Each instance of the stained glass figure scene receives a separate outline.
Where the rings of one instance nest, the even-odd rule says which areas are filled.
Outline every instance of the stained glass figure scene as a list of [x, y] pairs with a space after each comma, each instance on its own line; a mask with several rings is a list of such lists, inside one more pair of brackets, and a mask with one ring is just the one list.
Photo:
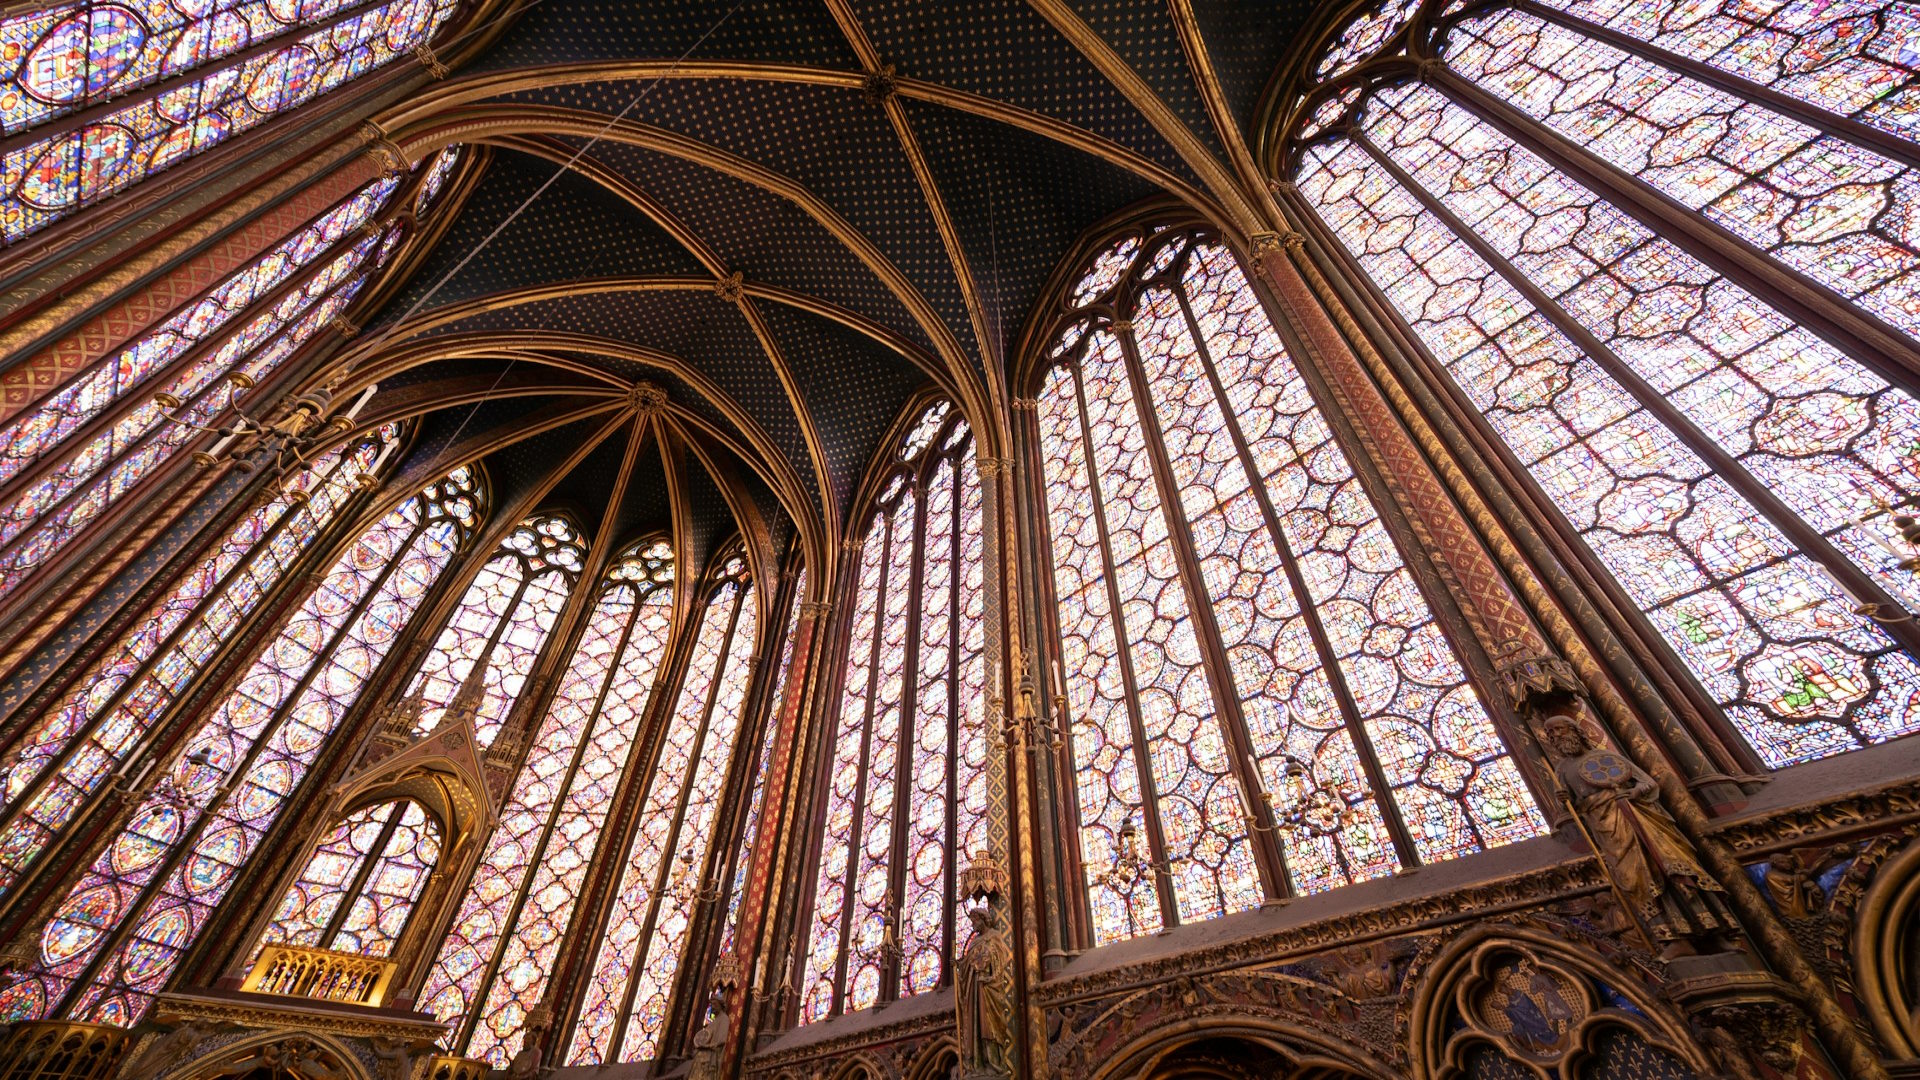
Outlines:
[[642, 729], [668, 647], [674, 608], [674, 561], [667, 540], [644, 540], [613, 561], [598, 591], [596, 602], [502, 808], [420, 994], [421, 1008], [449, 1025], [446, 1048], [504, 1069], [524, 1042], [528, 1014], [544, 1000], [560, 944], [574, 918], [592, 864], [613, 857], [618, 844], [602, 842], [613, 800], [644, 746]]
[[742, 554], [726, 555], [704, 589], [685, 670], [660, 737], [649, 750], [637, 825], [627, 846], [604, 930], [598, 939], [579, 1017], [567, 1045], [565, 1061], [571, 1066], [656, 1059], [676, 985], [691, 982], [677, 978], [696, 916], [720, 899], [729, 860], [726, 839], [716, 836], [719, 813], [727, 792], [739, 792], [752, 758], [740, 743], [758, 638], [757, 594]]
[[803, 1023], [947, 986], [971, 925], [958, 912], [956, 875], [967, 853], [985, 849], [986, 755], [981, 491], [970, 430], [949, 403], [942, 401], [921, 410], [890, 455], [858, 552], [848, 657], [833, 738], [822, 852], [812, 899], [801, 1007]]
[[[0, 1015], [18, 1019], [55, 1015], [125, 1026], [142, 1020], [305, 779], [314, 762], [466, 539], [481, 509], [478, 477], [464, 468], [392, 509], [347, 546], [278, 630], [168, 757], [128, 774], [140, 776], [125, 823], [57, 906], [40, 933], [37, 960], [0, 977]], [[329, 461], [310, 498], [291, 505], [270, 501], [196, 571], [132, 634], [66, 710], [49, 714], [48, 753], [8, 807], [8, 825], [34, 850], [45, 850], [82, 806], [96, 805], [104, 781], [151, 727], [167, 718], [176, 695], [299, 554], [317, 540], [327, 519], [364, 490], [357, 477], [380, 453], [374, 443], [361, 443]], [[373, 892], [357, 895], [336, 931], [374, 949], [405, 913], [397, 894], [400, 863], [390, 863], [393, 874]], [[416, 844], [393, 858], [419, 862], [429, 841], [416, 829]], [[16, 861], [12, 882], [32, 865]]]
[[[369, 7], [344, 0], [215, 0], [209, 3], [158, 2], [129, 4], [84, 0], [29, 9], [0, 19], [0, 132], [12, 137], [0, 155], [0, 238], [9, 243], [361, 76], [427, 43], [456, 14], [458, 0], [394, 0]], [[31, 133], [56, 118], [64, 120], [38, 139]]]
[[1260, 905], [1265, 898], [1315, 892], [1542, 834], [1546, 826], [1485, 705], [1315, 397], [1229, 251], [1190, 231], [1122, 239], [1096, 257], [1074, 289], [1037, 401], [1060, 661], [1049, 680], [1067, 703], [1092, 938], [1100, 944]]
[[[227, 418], [229, 408], [256, 412], [249, 389], [270, 378], [349, 306], [371, 275], [386, 267], [405, 232], [406, 181], [393, 176], [373, 181], [172, 315], [0, 426], [0, 597], [6, 596], [198, 438]], [[414, 184], [415, 198], [430, 201], [459, 156], [454, 146], [423, 166]]]
[[297, 878], [283, 895], [262, 944], [283, 944], [379, 958], [390, 956], [439, 861], [444, 843], [440, 823], [416, 802], [403, 799], [380, 803], [352, 812], [322, 836]]
[[[1337, 124], [1317, 115], [1298, 131], [1291, 178], [1327, 231], [1452, 384], [1451, 390], [1563, 518], [1629, 608], [1641, 611], [1681, 677], [1690, 676], [1766, 767], [1788, 766], [1920, 731], [1920, 635], [1902, 612], [1920, 608], [1920, 586], [1893, 518], [1920, 502], [1920, 408], [1907, 377], [1858, 344], [1864, 333], [1913, 343], [1920, 330], [1920, 228], [1907, 208], [1918, 198], [1913, 92], [1919, 23], [1908, 5], [1866, 2], [1774, 4], [1559, 0], [1550, 4], [1482, 7], [1437, 22], [1427, 49], [1443, 63], [1421, 84], [1372, 78], [1367, 57], [1342, 62]], [[1647, 223], [1666, 204], [1698, 214], [1697, 230], [1663, 230]], [[1769, 266], [1765, 278], [1729, 275], [1734, 264]]]

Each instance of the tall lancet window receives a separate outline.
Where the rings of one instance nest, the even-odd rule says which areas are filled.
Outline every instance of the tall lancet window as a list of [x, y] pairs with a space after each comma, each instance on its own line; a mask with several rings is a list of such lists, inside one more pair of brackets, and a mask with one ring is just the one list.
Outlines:
[[[136, 796], [132, 815], [55, 909], [40, 935], [38, 961], [10, 976], [0, 991], [0, 1014], [13, 1018], [62, 1016], [94, 1023], [129, 1025], [144, 1017], [266, 836], [418, 607], [478, 520], [476, 477], [464, 468], [405, 501], [376, 522], [336, 560], [233, 683], [221, 690], [168, 761], [150, 761], [126, 779]], [[204, 622], [179, 626], [170, 655], [189, 662], [184, 672], [167, 664], [149, 670], [119, 702], [116, 725], [96, 734], [130, 749], [144, 740], [122, 733], [128, 725], [150, 730], [165, 698], [184, 689], [194, 673], [191, 658], [214, 649], [194, 628]], [[356, 469], [334, 469], [307, 505], [350, 498]], [[307, 544], [284, 528], [258, 546], [278, 558], [295, 558]], [[263, 583], [229, 575], [224, 597], [254, 596]], [[216, 605], [207, 617], [231, 618], [224, 607]]]
[[[1919, 26], [1908, 3], [1679, 4], [1676, 0], [1556, 0], [1535, 4], [1460, 4], [1362, 16], [1387, 28], [1304, 88], [1288, 133], [1289, 179], [1430, 365], [1449, 381], [1463, 412], [1533, 480], [1625, 608], [1641, 612], [1677, 676], [1690, 676], [1768, 767], [1812, 760], [1920, 730], [1920, 626], [1902, 613], [1920, 608], [1920, 580], [1899, 564], [1910, 555], [1890, 521], [1920, 498], [1920, 219], [1913, 214], [1920, 149], [1911, 101]], [[1405, 81], [1405, 54], [1421, 60], [1422, 82]]]
[[439, 862], [443, 841], [438, 821], [418, 803], [402, 798], [363, 808], [345, 817], [319, 841], [302, 871], [285, 894], [263, 939], [263, 944], [286, 944], [365, 956], [387, 957], [403, 932], [422, 893]]
[[419, 698], [415, 735], [432, 731], [461, 694], [480, 695], [462, 710], [470, 718], [481, 746], [490, 746], [514, 706], [584, 564], [584, 543], [572, 521], [557, 515], [539, 515], [517, 525], [478, 573], [412, 680], [407, 696]]
[[0, 237], [9, 243], [406, 54], [429, 41], [459, 9], [458, 0], [387, 0], [369, 5], [342, 0], [226, 0], [129, 4], [82, 0], [36, 7], [0, 20], [0, 226]]
[[[390, 177], [375, 181], [324, 213], [156, 327], [103, 358], [0, 427], [0, 598], [5, 596], [195, 439], [235, 402], [258, 415], [245, 389], [266, 379], [345, 310], [369, 278], [387, 263], [406, 231], [404, 178]], [[458, 157], [456, 146], [423, 167], [413, 197], [432, 199]]]
[[1322, 890], [1540, 834], [1544, 821], [1474, 687], [1317, 402], [1229, 250], [1202, 234], [1169, 228], [1126, 237], [1101, 253], [1070, 291], [1037, 392], [1036, 412], [1062, 664], [1051, 677], [1067, 702], [1092, 937], [1099, 944], [1260, 905], [1264, 898]]
[[545, 999], [558, 950], [574, 918], [589, 868], [597, 856], [615, 795], [642, 745], [641, 729], [667, 649], [672, 626], [674, 569], [670, 544], [663, 540], [643, 541], [612, 564], [584, 630], [502, 811], [419, 997], [422, 1008], [449, 1025], [447, 1048], [503, 1069], [522, 1045], [528, 1016]]
[[925, 409], [886, 462], [865, 528], [849, 601], [848, 657], [829, 768], [822, 847], [810, 923], [800, 1018], [810, 1021], [933, 989], [948, 982], [969, 924], [956, 918], [956, 874], [966, 855], [985, 846], [982, 504], [971, 431], [956, 411], [943, 401]]
[[713, 911], [724, 889], [722, 868], [709, 865], [722, 792], [739, 785], [727, 783], [753, 672], [758, 623], [755, 592], [743, 555], [726, 556], [698, 607], [691, 654], [662, 737], [649, 740], [647, 782], [621, 878], [596, 952], [583, 1008], [573, 1035], [567, 1063], [577, 1065], [655, 1059], [696, 914]]
[[9, 895], [44, 853], [142, 750], [148, 736], [172, 714], [207, 666], [283, 580], [300, 553], [316, 540], [358, 489], [358, 477], [373, 470], [384, 447], [370, 441], [322, 458], [314, 467], [310, 496], [304, 501], [276, 494], [240, 519], [125, 636], [120, 639], [24, 733], [4, 758], [4, 804], [0, 804], [0, 896]]

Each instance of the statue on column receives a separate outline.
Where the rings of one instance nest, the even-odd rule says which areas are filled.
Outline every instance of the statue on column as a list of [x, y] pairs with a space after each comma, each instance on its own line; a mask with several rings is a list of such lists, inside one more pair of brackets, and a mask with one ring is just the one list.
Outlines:
[[1545, 740], [1555, 759], [1555, 774], [1619, 890], [1668, 959], [1691, 954], [1697, 945], [1716, 952], [1730, 949], [1739, 924], [1728, 904], [1722, 887], [1701, 865], [1690, 844], [1661, 803], [1653, 780], [1623, 755], [1599, 743], [1577, 719], [1554, 714], [1543, 725]]
[[730, 996], [740, 982], [740, 969], [735, 955], [728, 953], [719, 957], [710, 973], [705, 1023], [696, 1031], [691, 1040], [692, 1054], [686, 1080], [722, 1080], [722, 1067], [731, 1033], [731, 1016], [728, 1004]]
[[686, 1080], [721, 1080], [722, 1061], [731, 1030], [731, 1019], [727, 1007], [727, 987], [716, 985], [710, 989], [707, 1005], [708, 1020], [692, 1037], [693, 1054]]
[[961, 892], [968, 898], [967, 913], [973, 929], [972, 940], [957, 961], [956, 988], [957, 1031], [960, 1048], [959, 1080], [977, 1080], [1012, 1076], [1013, 1018], [1012, 982], [1014, 958], [1000, 901], [1005, 889], [1005, 871], [983, 850], [961, 874]]

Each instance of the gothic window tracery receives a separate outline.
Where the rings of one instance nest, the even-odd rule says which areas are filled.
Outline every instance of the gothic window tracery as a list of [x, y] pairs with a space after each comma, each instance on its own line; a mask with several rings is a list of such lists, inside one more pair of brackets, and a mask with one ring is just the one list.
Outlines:
[[460, 8], [457, 0], [392, 0], [371, 6], [340, 0], [228, 0], [135, 4], [82, 0], [36, 8], [0, 19], [0, 131], [9, 137], [0, 153], [0, 236], [9, 243], [361, 76], [429, 42]]
[[685, 671], [646, 770], [646, 785], [605, 926], [594, 954], [583, 1005], [570, 1037], [566, 1060], [569, 1066], [644, 1061], [658, 1057], [671, 1003], [697, 918], [723, 900], [725, 844], [714, 837], [722, 792], [744, 786], [729, 781], [753, 673], [759, 621], [754, 585], [743, 554], [723, 554], [699, 604]]
[[[0, 427], [0, 598], [5, 596], [202, 433], [191, 425], [212, 426], [235, 400], [254, 408], [243, 389], [267, 379], [347, 308], [371, 276], [385, 266], [408, 227], [400, 194], [408, 185], [397, 175], [372, 182], [173, 315]], [[413, 196], [422, 213], [460, 156], [452, 146], [421, 167]]]
[[438, 821], [417, 802], [403, 798], [365, 807], [344, 818], [319, 841], [304, 868], [283, 896], [263, 941], [268, 944], [286, 944], [375, 957], [390, 956], [440, 859], [443, 843]]
[[1485, 706], [1319, 406], [1229, 250], [1195, 230], [1149, 229], [1124, 236], [1099, 253], [1071, 292], [1039, 382], [1036, 412], [1061, 662], [1049, 679], [1066, 703], [1092, 939], [1096, 945], [1259, 905], [1268, 896], [1315, 892], [1541, 834], [1545, 825]]
[[[1503, 444], [1696, 683], [1769, 768], [1820, 758], [1920, 730], [1910, 699], [1920, 687], [1920, 637], [1899, 613], [1920, 605], [1892, 517], [1920, 498], [1920, 408], [1911, 367], [1920, 330], [1920, 187], [1913, 104], [1915, 18], [1908, 5], [1883, 3], [1747, 5], [1524, 0], [1432, 8], [1406, 37], [1307, 86], [1291, 134], [1288, 180], [1489, 432]], [[1420, 61], [1421, 79], [1407, 81], [1405, 53]]]
[[665, 539], [638, 543], [610, 565], [584, 630], [537, 732], [419, 997], [424, 1009], [450, 1025], [447, 1048], [503, 1069], [524, 1042], [528, 1014], [543, 1003], [561, 943], [575, 917], [591, 864], [611, 856], [613, 845], [600, 845], [614, 797], [642, 747], [642, 728], [667, 651], [673, 620], [674, 553]]
[[982, 542], [982, 505], [973, 438], [959, 412], [943, 400], [925, 408], [891, 454], [853, 568], [848, 656], [827, 778], [825, 825], [808, 935], [800, 1016], [804, 1023], [934, 989], [949, 982], [953, 958], [964, 948], [968, 926], [956, 920], [958, 863], [986, 845]]
[[422, 699], [415, 734], [427, 734], [437, 726], [478, 666], [482, 696], [467, 716], [482, 747], [491, 745], [515, 704], [583, 566], [585, 547], [576, 526], [566, 517], [551, 514], [532, 517], [513, 528], [474, 579], [410, 682], [407, 695]]
[[[464, 467], [405, 501], [373, 524], [335, 561], [234, 682], [195, 723], [169, 761], [153, 761], [132, 779], [133, 814], [54, 909], [39, 935], [38, 960], [10, 975], [0, 991], [0, 1014], [17, 1019], [57, 1015], [97, 1023], [131, 1025], [142, 1018], [219, 906], [398, 637], [477, 522], [481, 511], [478, 476]], [[187, 632], [171, 634], [169, 651], [130, 682], [117, 657], [94, 676], [103, 689], [133, 689], [108, 699], [118, 711], [58, 766], [71, 784], [100, 784], [107, 773], [97, 747], [114, 749], [122, 761], [161, 718], [163, 704], [186, 687], [215, 644], [194, 627], [236, 624], [235, 601], [255, 601], [274, 581], [257, 575], [263, 559], [283, 572], [314, 537], [258, 516], [235, 531], [250, 541], [255, 577], [228, 575], [211, 602], [200, 605]], [[296, 524], [335, 510], [360, 488], [357, 477], [378, 451], [366, 442], [341, 455], [299, 509], [288, 513], [276, 499], [265, 508]], [[170, 605], [201, 595], [222, 569], [225, 550], [204, 563], [136, 634], [132, 645], [181, 627]], [[83, 686], [70, 701], [84, 707], [93, 700]]]

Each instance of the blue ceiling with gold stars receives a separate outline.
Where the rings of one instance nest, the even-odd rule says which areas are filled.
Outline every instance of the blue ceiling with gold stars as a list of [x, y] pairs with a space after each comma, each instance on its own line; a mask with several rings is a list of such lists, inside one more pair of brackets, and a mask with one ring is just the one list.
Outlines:
[[[799, 520], [821, 536], [847, 527], [861, 509], [851, 505], [890, 425], [930, 382], [962, 401], [1003, 401], [1017, 343], [1051, 280], [1101, 223], [1150, 198], [1205, 203], [1257, 141], [1250, 131], [1276, 71], [1318, 4], [1299, 0], [534, 0], [490, 47], [407, 105], [415, 129], [445, 120], [463, 142], [489, 147], [469, 169], [437, 245], [372, 323], [396, 347], [450, 350], [382, 383], [384, 395], [468, 395], [422, 425], [422, 445], [494, 431], [513, 444], [486, 457], [498, 487], [569, 508], [590, 532], [610, 512], [618, 542], [680, 522], [690, 567], [738, 531], [784, 551]], [[632, 408], [663, 393], [619, 507], [605, 499], [624, 462], [628, 426], [606, 436], [603, 416], [532, 435], [514, 429], [538, 409]], [[515, 394], [545, 384], [554, 398], [472, 404], [472, 386], [490, 381]]]

